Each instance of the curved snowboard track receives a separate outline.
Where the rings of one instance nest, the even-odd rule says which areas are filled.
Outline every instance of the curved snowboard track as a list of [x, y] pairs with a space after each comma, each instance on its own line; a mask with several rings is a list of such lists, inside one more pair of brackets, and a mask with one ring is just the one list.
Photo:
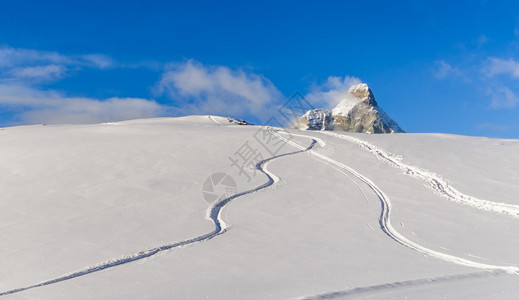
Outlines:
[[[381, 203], [382, 209], [379, 221], [379, 225], [383, 232], [395, 241], [404, 246], [421, 253], [449, 262], [465, 266], [477, 268], [492, 271], [503, 271], [512, 274], [519, 275], [519, 267], [513, 266], [503, 266], [480, 263], [433, 250], [420, 245], [408, 239], [402, 235], [392, 226], [390, 217], [391, 207], [391, 203], [388, 197], [368, 178], [362, 175], [355, 170], [342, 163], [341, 163], [310, 149], [304, 152], [306, 152], [311, 155], [346, 171], [365, 184], [374, 192]], [[305, 147], [283, 137], [277, 132], [272, 129], [270, 129], [273, 135], [275, 135], [280, 139], [298, 149], [305, 150]], [[314, 141], [316, 141], [310, 136], [306, 136]]]
[[326, 293], [299, 298], [303, 300], [318, 300], [339, 298], [341, 299], [348, 296], [358, 296], [365, 294], [381, 292], [400, 289], [404, 288], [426, 286], [426, 285], [473, 279], [482, 278], [486, 278], [490, 276], [498, 276], [506, 273], [499, 271], [481, 271], [474, 273], [451, 275], [429, 278], [411, 280], [387, 283], [369, 286], [359, 287]]
[[257, 169], [267, 176], [267, 182], [255, 188], [242, 192], [221, 200], [209, 207], [207, 216], [214, 224], [215, 228], [212, 232], [204, 234], [200, 236], [186, 240], [169, 244], [163, 245], [143, 251], [107, 261], [81, 269], [81, 270], [66, 274], [59, 277], [36, 284], [10, 290], [4, 292], [0, 292], [0, 296], [8, 295], [65, 281], [125, 264], [150, 257], [158, 253], [184, 246], [200, 242], [209, 240], [217, 236], [226, 232], [226, 225], [221, 216], [222, 210], [228, 203], [237, 198], [245, 195], [250, 194], [266, 189], [279, 181], [279, 177], [267, 170], [268, 163], [275, 159], [304, 152], [309, 151], [314, 147], [317, 141], [313, 139], [311, 145], [298, 151], [278, 155], [259, 161], [256, 165]]
[[347, 135], [321, 131], [321, 133], [351, 142], [370, 152], [373, 155], [382, 161], [394, 167], [400, 168], [407, 174], [426, 182], [426, 184], [439, 194], [448, 199], [455, 202], [473, 207], [477, 209], [505, 214], [510, 216], [519, 217], [519, 205], [496, 202], [477, 198], [463, 193], [450, 185], [447, 180], [432, 172], [426, 171], [414, 166], [408, 165], [394, 158], [394, 155], [379, 148], [363, 140]]

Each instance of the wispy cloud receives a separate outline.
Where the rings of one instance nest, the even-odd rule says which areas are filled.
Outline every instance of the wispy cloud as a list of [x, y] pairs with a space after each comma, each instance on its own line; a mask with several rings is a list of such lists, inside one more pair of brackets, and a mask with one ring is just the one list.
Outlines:
[[60, 65], [46, 65], [44, 66], [22, 67], [13, 68], [6, 72], [7, 78], [3, 79], [26, 80], [30, 80], [33, 82], [35, 80], [39, 82], [47, 82], [56, 80], [64, 77], [67, 71], [67, 67]]
[[513, 59], [506, 59], [508, 60], [492, 57], [488, 59], [487, 65], [483, 68], [483, 72], [488, 76], [491, 77], [496, 75], [505, 74], [509, 75], [515, 78], [519, 79], [519, 63]]
[[171, 99], [183, 101], [186, 105], [178, 109], [184, 113], [207, 113], [228, 115], [255, 114], [259, 116], [267, 115], [269, 110], [273, 109], [276, 101], [282, 98], [282, 94], [278, 90], [268, 79], [261, 75], [239, 69], [234, 70], [224, 66], [206, 66], [193, 60], [182, 63], [169, 65], [163, 75], [155, 90], [158, 95], [167, 94]]
[[79, 64], [85, 65], [91, 67], [102, 69], [110, 68], [116, 66], [117, 64], [113, 59], [108, 56], [100, 54], [86, 54], [88, 55], [83, 55], [78, 57], [77, 62]]
[[491, 98], [490, 108], [494, 109], [515, 108], [519, 103], [519, 98], [510, 88], [502, 86], [497, 88], [488, 88], [487, 93]]
[[469, 77], [462, 72], [458, 67], [455, 67], [443, 60], [440, 60], [435, 62], [435, 66], [434, 77], [438, 79], [455, 78], [459, 78], [464, 80], [465, 81], [469, 82], [471, 81]]
[[104, 69], [114, 67], [118, 64], [108, 56], [100, 54], [70, 55], [65, 55], [55, 52], [7, 47], [2, 47], [0, 50], [0, 82], [16, 82], [31, 85], [50, 82], [66, 77], [69, 73], [68, 70], [86, 68]]
[[330, 76], [324, 83], [312, 86], [310, 93], [305, 96], [308, 101], [318, 107], [332, 108], [336, 106], [339, 102], [345, 98], [349, 89], [352, 85], [361, 83], [361, 80], [359, 78], [351, 76], [346, 76], [342, 77], [338, 76]]
[[484, 34], [483, 34], [479, 36], [476, 41], [476, 44], [478, 48], [483, 46], [488, 43], [489, 43], [489, 38]]
[[503, 131], [507, 131], [510, 130], [510, 126], [497, 124], [491, 123], [480, 123], [475, 125], [475, 128], [481, 130]]
[[29, 49], [6, 47], [0, 47], [0, 68], [9, 68], [23, 66], [46, 65], [52, 64], [53, 65], [70, 65], [97, 68], [108, 68], [116, 65], [116, 62], [108, 56], [100, 54], [70, 55], [65, 55], [55, 52]]
[[72, 60], [66, 56], [60, 54], [55, 52], [41, 51], [29, 49], [25, 49], [6, 47], [2, 47], [0, 50], [0, 68], [8, 68], [22, 65], [39, 64], [68, 64], [72, 63]]
[[[516, 82], [519, 78], [519, 61], [512, 58], [489, 57], [475, 50], [472, 54], [459, 61], [457, 65], [450, 64], [444, 60], [435, 61], [435, 67], [434, 78], [439, 79], [460, 78], [466, 82], [475, 84], [475, 88], [480, 91], [481, 95], [485, 95], [488, 102], [488, 108], [496, 110], [511, 109], [518, 107], [519, 99]], [[483, 35], [478, 40], [480, 44], [486, 43], [489, 39]]]
[[65, 55], [55, 52], [3, 47], [0, 51], [0, 107], [5, 108], [15, 112], [17, 121], [25, 124], [44, 123], [92, 123], [161, 116], [164, 112], [165, 108], [154, 101], [140, 98], [117, 98], [99, 99], [84, 97], [72, 97], [44, 88], [45, 84], [59, 80], [69, 75], [71, 70], [77, 71], [84, 68], [104, 69], [114, 67], [118, 64], [108, 56], [99, 54], [71, 55]]
[[94, 123], [160, 116], [164, 112], [164, 108], [154, 101], [138, 98], [120, 98], [98, 99], [79, 97], [68, 97], [54, 91], [44, 91], [21, 85], [16, 85], [0, 84], [0, 104], [15, 110], [18, 109], [17, 117], [22, 123], [29, 124], [46, 123], [50, 124], [69, 123]]

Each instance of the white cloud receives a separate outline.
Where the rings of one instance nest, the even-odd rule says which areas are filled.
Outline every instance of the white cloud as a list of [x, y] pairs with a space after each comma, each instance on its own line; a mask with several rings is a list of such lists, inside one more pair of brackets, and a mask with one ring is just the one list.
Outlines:
[[22, 65], [41, 64], [70, 64], [74, 61], [68, 57], [55, 52], [42, 51], [27, 49], [23, 49], [7, 47], [2, 47], [0, 50], [0, 68], [8, 68]]
[[77, 62], [79, 64], [83, 64], [87, 66], [93, 67], [101, 69], [104, 69], [112, 67], [116, 65], [116, 63], [113, 59], [108, 56], [100, 54], [87, 54], [89, 55], [84, 55], [79, 58]]
[[273, 109], [276, 100], [282, 99], [282, 95], [270, 81], [261, 75], [241, 70], [233, 70], [224, 66], [206, 66], [192, 60], [183, 63], [170, 65], [155, 89], [158, 94], [166, 94], [173, 99], [187, 101], [188, 104], [179, 110], [184, 113], [204, 113], [230, 115], [254, 114], [260, 118], [268, 118], [269, 110]]
[[440, 60], [435, 62], [435, 64], [436, 68], [434, 73], [434, 77], [438, 79], [443, 79], [451, 77], [455, 77], [460, 78], [468, 82], [470, 81], [469, 77], [464, 74], [459, 68], [455, 67], [448, 63], [443, 60]]
[[[510, 85], [514, 80], [519, 79], [519, 62], [513, 59], [505, 59], [493, 57], [489, 57], [484, 62], [480, 70], [487, 77], [483, 84], [487, 86], [487, 93], [490, 97], [490, 103], [489, 107], [493, 109], [511, 109], [516, 107], [519, 103], [519, 99], [514, 90], [508, 87], [514, 85]], [[498, 76], [500, 75], [506, 75], [504, 76]]]
[[65, 76], [67, 69], [65, 66], [59, 65], [47, 65], [43, 66], [25, 67], [11, 69], [7, 73], [9, 79], [25, 80], [29, 80], [41, 82], [53, 81], [61, 78]]
[[0, 84], [0, 105], [14, 109], [19, 109], [17, 116], [22, 123], [31, 124], [46, 123], [50, 124], [69, 123], [94, 123], [152, 117], [160, 116], [163, 112], [164, 108], [155, 102], [149, 100], [138, 98], [111, 98], [103, 100], [89, 98], [75, 97], [66, 97], [54, 91], [43, 91], [21, 85]]
[[477, 47], [480, 47], [488, 43], [489, 42], [489, 38], [484, 34], [483, 34], [479, 36], [476, 42]]
[[495, 109], [515, 108], [519, 102], [519, 98], [512, 90], [507, 87], [500, 87], [498, 88], [489, 88], [487, 92], [491, 97], [490, 108]]
[[0, 50], [0, 107], [15, 112], [15, 117], [19, 122], [32, 124], [37, 123], [92, 123], [162, 116], [167, 108], [160, 105], [154, 101], [138, 98], [121, 98], [97, 99], [82, 97], [70, 97], [51, 90], [38, 89], [40, 85], [60, 79], [68, 75], [70, 70], [77, 70], [83, 68], [105, 69], [119, 65], [106, 55], [97, 54], [75, 55], [65, 55], [55, 52], [3, 47]]
[[100, 54], [72, 55], [65, 55], [55, 52], [27, 49], [7, 47], [2, 47], [0, 50], [0, 69], [9, 69], [19, 67], [44, 66], [47, 65], [74, 66], [96, 68], [103, 69], [115, 66], [116, 62], [108, 56]]
[[352, 85], [361, 83], [361, 80], [359, 78], [350, 76], [339, 77], [335, 76], [329, 76], [323, 84], [319, 85], [315, 85], [311, 90], [305, 97], [314, 107], [318, 107], [331, 108], [335, 107], [339, 102], [345, 98], [349, 89]]
[[491, 123], [481, 123], [475, 125], [476, 129], [485, 130], [502, 131], [506, 131], [510, 129], [510, 126], [497, 124]]
[[510, 59], [506, 60], [498, 58], [489, 58], [487, 65], [483, 70], [486, 75], [490, 77], [502, 74], [506, 74], [510, 75], [515, 78], [519, 78], [519, 62], [515, 61], [514, 59]]

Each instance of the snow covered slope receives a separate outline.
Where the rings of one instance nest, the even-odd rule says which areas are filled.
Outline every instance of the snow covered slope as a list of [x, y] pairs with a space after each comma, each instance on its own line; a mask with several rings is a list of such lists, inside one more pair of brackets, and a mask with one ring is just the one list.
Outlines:
[[[0, 131], [0, 299], [170, 299], [188, 298], [197, 299], [370, 298], [399, 299], [406, 297], [425, 299], [450, 298], [513, 299], [519, 291], [519, 198], [519, 141], [432, 134], [370, 135], [338, 132], [286, 130], [256, 126], [241, 126], [222, 117], [193, 116], [181, 118], [150, 119], [92, 125], [3, 127]], [[228, 174], [223, 196], [214, 202], [204, 197], [217, 183], [211, 174]], [[248, 163], [242, 166], [239, 160], [249, 158]]]

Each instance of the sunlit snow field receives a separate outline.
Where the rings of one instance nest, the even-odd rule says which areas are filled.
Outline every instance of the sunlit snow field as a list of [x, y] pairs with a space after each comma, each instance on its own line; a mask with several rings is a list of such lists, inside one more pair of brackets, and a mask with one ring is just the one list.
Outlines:
[[[437, 134], [402, 134], [380, 135], [269, 129], [268, 133], [284, 145], [271, 161], [265, 154], [258, 170], [243, 174], [230, 161], [245, 143], [258, 150], [263, 146], [254, 138], [262, 127], [235, 125], [220, 117], [194, 116], [181, 118], [150, 119], [91, 125], [26, 126], [0, 129], [0, 295], [7, 299], [191, 299], [382, 298], [480, 298], [513, 299], [519, 290], [519, 141]], [[216, 229], [210, 214], [215, 205], [203, 198], [202, 186], [207, 177], [218, 172], [229, 174], [236, 182], [238, 193], [246, 192], [226, 202], [215, 217], [222, 227], [218, 234], [176, 247], [176, 243], [202, 237]]]

